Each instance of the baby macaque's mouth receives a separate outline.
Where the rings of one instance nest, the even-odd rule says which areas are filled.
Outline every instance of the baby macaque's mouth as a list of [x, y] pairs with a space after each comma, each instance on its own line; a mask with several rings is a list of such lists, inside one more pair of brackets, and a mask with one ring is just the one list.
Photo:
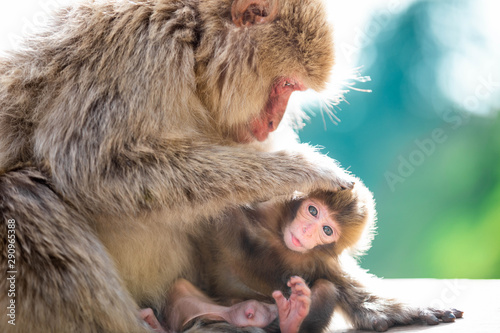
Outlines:
[[276, 130], [285, 112], [291, 94], [295, 91], [302, 91], [306, 89], [304, 85], [296, 79], [288, 77], [283, 77], [276, 80], [272, 87], [268, 101], [258, 118], [251, 122], [251, 131], [254, 137], [259, 141], [264, 141], [272, 131]]
[[297, 238], [292, 234], [291, 235], [292, 239], [292, 243], [296, 246], [298, 247], [302, 247], [302, 245], [299, 239]]

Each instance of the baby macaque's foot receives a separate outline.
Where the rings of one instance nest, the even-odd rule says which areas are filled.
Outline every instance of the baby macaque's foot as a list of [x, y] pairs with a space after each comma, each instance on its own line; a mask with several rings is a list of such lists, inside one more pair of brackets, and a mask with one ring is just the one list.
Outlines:
[[454, 322], [456, 318], [462, 318], [463, 312], [455, 309], [445, 310], [441, 310], [428, 308], [417, 310], [410, 310], [413, 314], [409, 316], [400, 316], [397, 312], [391, 315], [382, 313], [372, 319], [371, 328], [372, 329], [378, 332], [384, 332], [394, 325], [406, 325], [421, 322], [431, 325], [436, 325], [442, 322], [447, 323]]
[[454, 322], [456, 318], [462, 318], [464, 312], [456, 309], [443, 310], [435, 309], [428, 308], [430, 309], [425, 309], [421, 311], [419, 318], [425, 322], [429, 325], [434, 325], [439, 324], [440, 321], [445, 322]]
[[281, 333], [295, 333], [299, 332], [300, 327], [303, 321], [309, 313], [311, 302], [311, 291], [303, 279], [299, 277], [291, 277], [287, 284], [291, 289], [291, 294], [289, 299], [286, 299], [279, 290], [272, 293], [278, 307], [280, 326]]

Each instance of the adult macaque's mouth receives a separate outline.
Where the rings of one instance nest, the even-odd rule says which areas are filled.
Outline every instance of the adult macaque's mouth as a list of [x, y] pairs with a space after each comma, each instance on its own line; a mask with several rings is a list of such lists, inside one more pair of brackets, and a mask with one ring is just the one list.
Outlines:
[[284, 77], [276, 80], [272, 87], [268, 101], [266, 104], [259, 117], [252, 121], [250, 125], [252, 134], [258, 141], [264, 141], [272, 131], [276, 130], [284, 115], [291, 94], [295, 91], [302, 91], [306, 89], [306, 87], [296, 79], [288, 77]]

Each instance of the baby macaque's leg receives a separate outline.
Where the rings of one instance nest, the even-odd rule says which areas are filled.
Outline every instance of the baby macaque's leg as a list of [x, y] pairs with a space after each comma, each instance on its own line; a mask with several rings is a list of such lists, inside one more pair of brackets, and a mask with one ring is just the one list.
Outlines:
[[[237, 327], [266, 327], [277, 318], [278, 314], [276, 305], [250, 300], [237, 303], [229, 307], [218, 305], [200, 290], [188, 281], [183, 279], [179, 279], [172, 288], [168, 296], [168, 310], [166, 314], [166, 324], [168, 328], [174, 331], [181, 331], [190, 322], [195, 319], [206, 319], [218, 321], [225, 321]], [[156, 328], [152, 324], [151, 327]]]

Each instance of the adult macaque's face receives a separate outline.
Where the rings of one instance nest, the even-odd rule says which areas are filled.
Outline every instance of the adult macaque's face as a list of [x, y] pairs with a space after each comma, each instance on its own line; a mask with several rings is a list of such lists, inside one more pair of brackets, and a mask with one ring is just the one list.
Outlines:
[[270, 93], [268, 101], [265, 106], [264, 110], [262, 110], [260, 116], [251, 122], [250, 129], [252, 136], [259, 141], [263, 141], [268, 138], [269, 133], [275, 130], [281, 121], [286, 109], [290, 97], [293, 92], [306, 90], [306, 87], [298, 80], [291, 78], [281, 78], [274, 83]]
[[307, 198], [301, 205], [294, 220], [284, 229], [284, 241], [286, 245], [290, 250], [303, 253], [308, 251], [319, 245], [329, 244], [338, 240], [340, 236], [340, 230], [336, 221], [330, 217], [330, 213], [325, 205], [320, 201], [313, 198], [311, 199]]

